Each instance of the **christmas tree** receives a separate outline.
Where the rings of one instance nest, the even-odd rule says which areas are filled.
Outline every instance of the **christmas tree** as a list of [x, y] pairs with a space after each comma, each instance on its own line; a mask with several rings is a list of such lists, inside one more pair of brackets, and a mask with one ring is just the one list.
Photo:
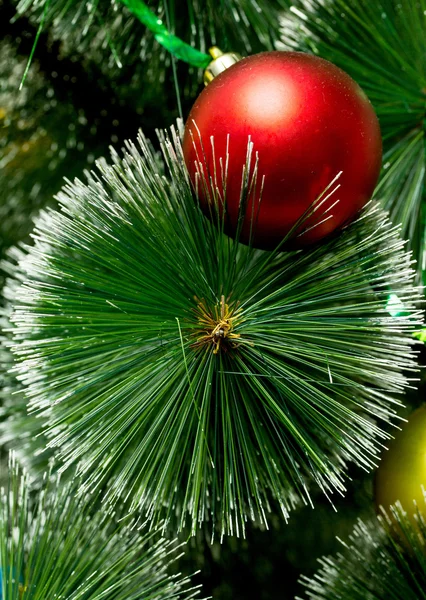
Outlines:
[[425, 556], [426, 420], [422, 400], [425, 216], [426, 1], [267, 0], [173, 1], [1, 0], [0, 5], [0, 236], [1, 331], [0, 344], [0, 442], [2, 446], [0, 570], [0, 598], [165, 598], [401, 599], [425, 597]]

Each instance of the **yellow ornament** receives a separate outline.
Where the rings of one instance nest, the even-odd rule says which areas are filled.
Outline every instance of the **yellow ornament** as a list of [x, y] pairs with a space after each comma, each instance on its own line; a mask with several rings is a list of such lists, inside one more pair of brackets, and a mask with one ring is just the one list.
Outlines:
[[383, 506], [386, 510], [399, 499], [404, 510], [410, 515], [414, 515], [416, 509], [412, 500], [416, 500], [419, 509], [426, 518], [426, 506], [422, 486], [426, 491], [426, 405], [413, 412], [407, 422], [397, 434], [391, 443], [388, 451], [383, 454], [380, 466], [376, 474], [375, 490], [376, 507]]

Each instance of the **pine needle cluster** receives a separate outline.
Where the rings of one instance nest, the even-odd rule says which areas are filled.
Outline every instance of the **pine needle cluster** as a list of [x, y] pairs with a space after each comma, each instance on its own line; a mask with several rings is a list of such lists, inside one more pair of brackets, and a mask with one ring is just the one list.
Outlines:
[[[27, 413], [27, 401], [22, 387], [11, 372], [13, 365], [13, 356], [9, 349], [7, 336], [4, 332], [10, 328], [11, 300], [15, 298], [18, 282], [14, 280], [9, 282], [7, 289], [3, 290], [5, 306], [1, 309], [0, 320], [0, 379], [0, 443], [3, 449], [13, 450], [20, 464], [31, 474], [32, 480], [40, 482], [49, 467], [49, 463], [53, 463], [53, 452], [46, 449], [47, 440], [42, 433], [42, 425], [39, 416]], [[14, 270], [18, 258], [22, 257], [22, 253], [15, 247], [10, 253], [8, 266]]]
[[[40, 24], [53, 38], [61, 41], [65, 53], [79, 53], [97, 62], [110, 77], [119, 77], [120, 85], [126, 85], [124, 78], [119, 76], [123, 67], [132, 66], [136, 71], [136, 79], [143, 84], [142, 95], [153, 93], [147, 87], [150, 83], [159, 91], [158, 82], [163, 86], [163, 95], [167, 94], [167, 85], [174, 86], [171, 77], [171, 59], [169, 53], [156, 42], [153, 35], [128, 9], [120, 0], [109, 2], [91, 2], [87, 0], [18, 0], [17, 5], [17, 14], [29, 16], [34, 24]], [[170, 0], [149, 0], [144, 3], [162, 20], [169, 31], [180, 37], [184, 41], [205, 53], [211, 45], [219, 45], [227, 50], [249, 53], [271, 48], [279, 36], [279, 12], [288, 6], [288, 0], [184, 0], [177, 2]], [[188, 79], [182, 70], [179, 82], [182, 93], [189, 84], [191, 94], [200, 80], [192, 69]]]
[[[366, 470], [373, 468], [380, 445], [388, 438], [382, 426], [393, 420], [402, 394], [416, 370], [413, 330], [420, 323], [419, 292], [413, 285], [413, 270], [398, 233], [377, 205], [371, 204], [345, 232], [312, 250], [296, 252], [265, 252], [237, 243], [225, 235], [220, 222], [205, 217], [194, 198], [181, 153], [180, 140], [175, 133], [172, 140], [162, 135], [163, 162], [142, 136], [138, 146], [128, 142], [123, 159], [114, 152], [111, 165], [101, 161], [87, 182], [68, 183], [59, 196], [60, 211], [45, 210], [35, 224], [34, 246], [26, 248], [17, 273], [21, 281], [12, 316], [12, 349], [18, 362], [16, 374], [29, 400], [29, 409], [47, 422], [45, 433], [66, 467], [76, 466], [83, 476], [82, 489], [91, 492], [104, 489], [110, 502], [125, 498], [131, 507], [156, 523], [160, 520], [178, 530], [189, 526], [193, 534], [205, 520], [222, 533], [243, 534], [247, 518], [265, 523], [271, 507], [277, 505], [285, 516], [298, 501], [310, 502], [309, 487], [313, 482], [327, 494], [345, 491], [345, 464], [351, 460]], [[251, 181], [247, 170], [243, 170], [243, 184]]]
[[300, 580], [307, 589], [307, 597], [311, 600], [403, 600], [424, 600], [426, 596], [426, 523], [424, 519], [424, 511], [417, 511], [414, 521], [409, 518], [399, 503], [380, 516], [365, 523], [359, 520], [348, 542], [342, 542], [342, 551], [335, 557], [328, 557], [320, 559], [321, 568], [312, 579], [304, 577]]
[[31, 89], [27, 88], [20, 94], [18, 93], [20, 80], [25, 68], [25, 60], [16, 57], [13, 47], [6, 41], [0, 41], [0, 158], [1, 162], [0, 177], [1, 194], [0, 207], [0, 254], [9, 245], [24, 237], [28, 233], [31, 226], [31, 216], [44, 204], [52, 191], [48, 189], [43, 193], [41, 183], [34, 178], [34, 171], [43, 165], [49, 170], [49, 166], [57, 168], [58, 154], [50, 148], [54, 141], [43, 126], [42, 109], [46, 109], [49, 96], [55, 93], [45, 83], [34, 66], [29, 75]]
[[27, 78], [27, 84], [20, 92], [19, 88], [27, 60], [17, 54], [14, 45], [8, 40], [1, 40], [0, 45], [0, 257], [4, 256], [7, 247], [25, 238], [33, 226], [32, 219], [42, 207], [53, 203], [53, 194], [57, 193], [62, 185], [65, 174], [72, 177], [81, 172], [87, 163], [89, 153], [98, 154], [100, 145], [95, 131], [90, 132], [91, 126], [84, 111], [78, 110], [67, 93], [59, 95], [52, 84], [34, 62], [31, 66]]
[[8, 485], [0, 492], [0, 551], [1, 569], [0, 588], [2, 600], [45, 600], [49, 598], [64, 598], [72, 600], [189, 600], [198, 596], [198, 589], [191, 586], [187, 578], [169, 575], [167, 571], [169, 564], [175, 561], [181, 548], [175, 541], [168, 541], [141, 527], [135, 522], [117, 523], [114, 513], [106, 511], [103, 506], [94, 507], [89, 498], [76, 494], [77, 488], [72, 485], [61, 485], [58, 479], [46, 473], [42, 489], [34, 489], [27, 473], [23, 471], [11, 456]]
[[396, 0], [380, 0], [372, 2], [368, 0], [335, 0], [331, 2], [319, 0], [303, 0], [296, 3], [281, 19], [281, 48], [301, 50], [315, 53], [339, 66], [353, 77], [365, 91], [373, 104], [380, 122], [384, 143], [384, 158], [381, 180], [375, 193], [389, 213], [394, 224], [402, 224], [402, 236], [408, 240], [418, 264], [418, 280], [422, 279], [426, 266], [425, 238], [426, 202], [425, 186], [426, 168], [425, 148], [426, 60], [426, 0], [403, 2]]

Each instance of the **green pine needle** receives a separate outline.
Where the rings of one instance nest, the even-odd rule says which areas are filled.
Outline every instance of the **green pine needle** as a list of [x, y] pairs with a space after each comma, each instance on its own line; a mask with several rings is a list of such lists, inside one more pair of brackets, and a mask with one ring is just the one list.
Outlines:
[[168, 566], [178, 558], [182, 548], [173, 541], [168, 541], [134, 523], [117, 523], [114, 514], [102, 507], [91, 507], [88, 498], [77, 495], [74, 485], [60, 486], [58, 479], [46, 473], [42, 489], [35, 489], [27, 473], [23, 471], [11, 455], [8, 486], [0, 491], [0, 584], [3, 600], [42, 600], [58, 598], [69, 600], [188, 600], [198, 596], [198, 589], [191, 586], [189, 579], [168, 573]]
[[[247, 518], [265, 523], [273, 501], [285, 516], [298, 501], [310, 502], [308, 487], [313, 480], [326, 494], [344, 493], [345, 465], [349, 460], [371, 470], [381, 447], [389, 437], [379, 423], [393, 421], [403, 393], [416, 369], [413, 330], [420, 326], [419, 291], [412, 285], [413, 271], [402, 240], [377, 205], [371, 203], [344, 233], [312, 250], [297, 252], [263, 252], [234, 242], [204, 216], [194, 200], [182, 158], [179, 138], [175, 134], [173, 142], [162, 136], [166, 169], [142, 136], [138, 146], [128, 142], [124, 159], [113, 152], [112, 167], [101, 161], [87, 183], [68, 183], [59, 196], [61, 211], [45, 210], [36, 223], [33, 247], [27, 247], [17, 275], [23, 282], [16, 294], [12, 318], [13, 351], [19, 363], [15, 371], [29, 398], [29, 410], [49, 423], [45, 433], [67, 467], [76, 465], [83, 478], [82, 491], [98, 492], [105, 483], [110, 502], [124, 498], [145, 517], [179, 529], [189, 526], [193, 534], [205, 520], [224, 534], [243, 534]], [[387, 302], [394, 293], [405, 308], [392, 317]], [[246, 194], [255, 183], [255, 171], [243, 175]]]
[[[170, 55], [157, 44], [153, 44], [154, 36], [125, 6], [122, 0], [106, 2], [83, 0], [20, 0], [17, 4], [17, 15], [28, 15], [36, 25], [42, 22], [45, 13], [45, 29], [71, 49], [99, 56], [113, 68], [119, 68], [143, 59], [145, 70], [151, 70], [153, 77], [164, 81], [164, 63], [170, 65]], [[219, 44], [227, 50], [249, 53], [265, 49], [272, 49], [273, 41], [279, 38], [279, 15], [281, 10], [288, 7], [289, 0], [182, 0], [152, 0], [144, 3], [163, 21], [168, 30], [196, 49], [206, 53], [210, 45]]]
[[426, 523], [424, 519], [424, 509], [415, 515], [415, 523], [408, 518], [399, 503], [389, 509], [391, 517], [385, 513], [367, 523], [358, 522], [348, 542], [342, 542], [342, 551], [335, 557], [325, 557], [319, 560], [321, 568], [312, 578], [302, 577], [301, 581], [307, 590], [307, 599], [316, 600], [426, 600]]
[[[0, 445], [13, 450], [21, 465], [30, 473], [33, 480], [41, 481], [49, 467], [53, 454], [51, 450], [46, 450], [47, 441], [41, 432], [42, 426], [40, 419], [36, 414], [27, 414], [27, 401], [22, 387], [16, 380], [10, 370], [13, 365], [13, 356], [8, 347], [8, 341], [6, 335], [0, 335]], [[10, 281], [7, 290], [4, 290], [6, 297], [6, 305], [0, 315], [0, 332], [10, 328], [10, 300], [15, 297], [18, 281]], [[22, 253], [15, 247], [10, 254], [10, 263], [13, 255], [13, 269], [18, 258], [22, 258]]]
[[425, 246], [426, 202], [425, 182], [426, 170], [425, 146], [426, 140], [426, 0], [401, 2], [397, 0], [335, 0], [329, 3], [318, 0], [300, 0], [282, 19], [282, 42], [279, 48], [308, 51], [319, 55], [338, 65], [355, 79], [365, 91], [373, 104], [379, 119], [384, 140], [384, 155], [382, 176], [375, 195], [390, 213], [392, 221], [396, 224], [402, 223], [402, 236], [408, 239], [418, 265], [418, 280], [426, 284], [426, 250]]
[[[32, 227], [32, 219], [42, 207], [52, 203], [52, 196], [61, 188], [65, 174], [71, 177], [81, 172], [94, 157], [102, 155], [109, 142], [97, 132], [92, 119], [88, 118], [83, 109], [77, 109], [72, 97], [66, 93], [58, 93], [35, 63], [29, 70], [24, 88], [19, 92], [19, 86], [25, 67], [26, 59], [18, 55], [10, 40], [0, 40], [0, 257], [3, 258], [6, 248], [27, 237]], [[0, 271], [0, 285], [3, 285], [3, 273]]]

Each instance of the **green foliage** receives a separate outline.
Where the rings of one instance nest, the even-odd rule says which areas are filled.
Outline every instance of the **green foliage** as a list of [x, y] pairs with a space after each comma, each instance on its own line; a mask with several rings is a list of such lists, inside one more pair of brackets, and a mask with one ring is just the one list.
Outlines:
[[342, 542], [342, 551], [334, 558], [329, 557], [320, 559], [321, 568], [312, 579], [302, 577], [302, 582], [307, 589], [307, 597], [312, 600], [424, 600], [426, 596], [426, 525], [423, 514], [417, 513], [414, 522], [409, 519], [398, 503], [390, 509], [390, 517], [386, 513], [365, 523], [359, 521], [347, 543]]
[[27, 414], [27, 404], [25, 396], [19, 385], [17, 386], [16, 381], [5, 373], [4, 369], [13, 366], [10, 353], [0, 347], [0, 368], [3, 372], [0, 378], [0, 442], [3, 447], [14, 449], [16, 454], [19, 458], [20, 463], [28, 469], [33, 479], [40, 480], [49, 464], [49, 460], [53, 457], [52, 451], [45, 449], [47, 441], [41, 433], [42, 425], [39, 418], [32, 414]]
[[[0, 45], [0, 145], [1, 159], [0, 182], [1, 190], [0, 213], [0, 251], [25, 235], [28, 231], [30, 216], [47, 200], [32, 175], [41, 162], [47, 168], [56, 153], [50, 149], [53, 142], [40, 122], [43, 105], [38, 97], [42, 96], [45, 103], [49, 95], [53, 95], [53, 91], [43, 86], [42, 79], [33, 67], [30, 75], [31, 91], [27, 90], [18, 96], [19, 78], [23, 71], [26, 62], [15, 58], [12, 46], [3, 40]], [[28, 106], [33, 106], [33, 113], [29, 115]]]
[[153, 532], [143, 531], [137, 523], [127, 522], [118, 524], [114, 514], [100, 507], [93, 511], [88, 498], [77, 495], [74, 485], [60, 486], [57, 479], [46, 473], [42, 489], [34, 489], [28, 476], [11, 458], [8, 486], [0, 492], [0, 556], [2, 595], [3, 600], [45, 600], [49, 598], [63, 598], [67, 600], [153, 600], [190, 599], [198, 595], [198, 590], [190, 587], [189, 579], [167, 574], [168, 565], [176, 560], [179, 547], [174, 541], [165, 541]]
[[402, 223], [402, 236], [409, 239], [409, 244], [418, 263], [418, 276], [420, 280], [425, 268], [425, 242], [426, 204], [425, 183], [426, 161], [425, 157], [426, 53], [426, 1], [370, 0], [335, 0], [331, 2], [319, 0], [306, 0], [297, 3], [282, 19], [282, 48], [313, 52], [335, 63], [352, 76], [364, 89], [374, 106], [380, 121], [384, 142], [384, 156], [382, 177], [375, 194], [390, 213], [392, 221], [397, 224]]
[[19, 92], [19, 86], [25, 67], [26, 59], [17, 55], [15, 47], [6, 39], [0, 43], [0, 253], [1, 258], [8, 246], [26, 237], [32, 226], [32, 219], [41, 207], [53, 201], [52, 195], [60, 189], [65, 175], [72, 176], [81, 172], [87, 162], [87, 156], [91, 151], [96, 156], [99, 152], [99, 143], [96, 138], [96, 129], [90, 129], [84, 110], [78, 110], [67, 94], [63, 95], [57, 93], [52, 85], [35, 64], [31, 65], [26, 86]]
[[[77, 53], [96, 61], [103, 68], [105, 73], [125, 84], [120, 72], [130, 65], [135, 73], [129, 73], [139, 87], [139, 95], [151, 97], [154, 85], [158, 104], [159, 94], [167, 95], [172, 78], [170, 54], [156, 42], [152, 33], [118, 0], [110, 2], [91, 2], [87, 0], [20, 0], [17, 4], [17, 12], [21, 15], [29, 15], [33, 22], [43, 24], [44, 30], [48, 30], [53, 38], [61, 40], [66, 53]], [[168, 29], [190, 45], [205, 53], [212, 44], [217, 44], [225, 49], [238, 51], [244, 54], [270, 48], [279, 35], [279, 11], [288, 6], [287, 0], [181, 0], [152, 0], [145, 3], [163, 22]], [[182, 93], [192, 95], [200, 81], [197, 71], [192, 69], [188, 78], [188, 66], [184, 65], [179, 77], [179, 83]]]
[[[146, 4], [167, 26], [184, 40], [202, 50], [206, 50], [208, 45], [218, 40], [229, 41], [233, 40], [240, 45], [245, 45], [249, 53], [259, 42], [265, 45], [270, 44], [272, 39], [277, 38], [279, 10], [289, 5], [283, 0], [223, 0], [215, 1], [186, 0], [179, 2], [172, 0], [147, 0]], [[97, 45], [108, 46], [118, 57], [141, 51], [141, 40], [146, 32], [146, 27], [135, 21], [135, 19], [119, 0], [106, 3], [97, 2], [91, 3], [85, 0], [18, 0], [17, 7], [18, 14], [34, 15], [37, 21], [48, 27], [53, 23], [58, 36], [85, 36], [80, 44], [89, 44], [91, 40]]]
[[[129, 142], [124, 159], [113, 153], [113, 166], [102, 162], [86, 183], [69, 183], [58, 197], [62, 210], [42, 212], [35, 227], [35, 244], [20, 262], [18, 276], [23, 282], [15, 296], [13, 351], [20, 364], [15, 369], [29, 399], [29, 408], [48, 421], [46, 434], [67, 466], [76, 465], [84, 476], [83, 490], [97, 491], [105, 484], [109, 501], [127, 497], [132, 509], [179, 529], [209, 520], [224, 533], [243, 534], [247, 518], [265, 523], [272, 499], [285, 515], [298, 500], [310, 501], [307, 485], [312, 479], [325, 493], [344, 492], [345, 462], [351, 461], [368, 470], [374, 465], [378, 446], [388, 437], [374, 421], [389, 422], [408, 382], [402, 371], [415, 372], [412, 330], [419, 324], [419, 292], [412, 285], [413, 272], [400, 237], [374, 203], [343, 234], [312, 250], [300, 252], [264, 252], [231, 241], [214, 222], [205, 218], [193, 197], [177, 137], [172, 144], [167, 138], [162, 145], [167, 170], [142, 137], [139, 149]], [[405, 309], [391, 317], [386, 307], [390, 294], [397, 294]], [[245, 191], [252, 189], [256, 172], [245, 173]], [[221, 344], [213, 333], [217, 325], [228, 330]]]
[[[53, 457], [52, 450], [46, 450], [47, 439], [41, 434], [42, 428], [41, 421], [36, 415], [27, 413], [27, 401], [22, 388], [11, 372], [13, 365], [13, 356], [8, 347], [8, 341], [6, 332], [10, 327], [10, 302], [15, 296], [18, 284], [17, 280], [9, 283], [5, 295], [5, 303], [0, 316], [0, 331], [4, 332], [0, 337], [0, 443], [3, 448], [13, 449], [21, 465], [29, 472], [32, 479], [40, 481], [49, 467], [49, 463]], [[22, 253], [16, 248], [12, 249], [9, 258], [11, 265], [15, 266], [15, 261], [22, 257]]]

